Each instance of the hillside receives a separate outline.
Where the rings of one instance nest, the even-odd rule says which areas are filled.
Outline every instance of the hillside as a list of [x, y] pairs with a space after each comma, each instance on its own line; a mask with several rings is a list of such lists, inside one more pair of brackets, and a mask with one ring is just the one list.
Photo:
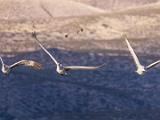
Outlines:
[[104, 10], [109, 11], [115, 10], [124, 9], [132, 7], [135, 7], [148, 4], [155, 3], [159, 1], [160, 0], [73, 0], [71, 1], [75, 1], [87, 4], [95, 7], [100, 8]]
[[53, 16], [56, 17], [62, 17], [77, 16], [88, 15], [92, 15], [101, 13], [105, 12], [103, 10], [87, 5], [80, 3], [72, 1], [60, 0], [21, 0], [22, 1], [16, 0], [0, 0], [0, 5], [1, 3], [0, 10], [0, 21], [1, 19], [10, 20], [34, 20], [41, 19], [45, 20], [50, 18], [49, 17], [41, 7], [42, 6], [50, 11]]
[[[15, 4], [14, 8], [15, 7], [21, 12], [18, 17], [15, 10], [13, 16], [17, 16], [16, 18], [12, 17], [15, 20], [7, 19], [11, 21], [1, 19], [0, 27], [1, 35], [1, 40], [3, 44], [0, 45], [1, 49], [1, 52], [19, 52], [32, 51], [36, 49], [36, 45], [32, 45], [34, 42], [31, 37], [31, 33], [33, 30], [33, 23], [34, 23], [41, 39], [44, 42], [50, 47], [55, 47], [72, 50], [78, 50], [101, 49], [110, 49], [108, 48], [117, 49], [124, 49], [114, 46], [110, 45], [98, 44], [97, 42], [93, 46], [88, 48], [88, 45], [86, 44], [80, 47], [77, 46], [84, 43], [93, 44], [93, 41], [107, 41], [121, 39], [120, 35], [114, 32], [113, 29], [117, 30], [121, 32], [125, 32], [128, 36], [130, 38], [134, 40], [155, 39], [156, 41], [159, 37], [160, 23], [160, 19], [159, 10], [160, 6], [159, 2], [152, 3], [139, 6], [135, 7], [127, 8], [120, 11], [120, 10], [112, 12], [103, 13], [98, 10], [97, 9], [84, 4], [78, 3], [71, 1], [68, 2], [64, 0], [59, 1], [54, 1], [54, 2], [50, 0], [46, 1], [41, 1], [35, 0], [32, 2], [29, 0], [24, 0], [27, 7], [28, 5], [30, 9], [22, 9], [23, 2], [15, 3], [19, 1], [11, 1], [13, 2], [7, 1], [0, 1], [3, 2], [2, 6], [11, 6], [11, 10], [13, 7], [10, 3]], [[89, 9], [94, 13], [90, 15], [85, 15], [81, 16], [81, 13], [87, 14], [87, 9]], [[7, 9], [1, 7], [1, 14], [7, 13]], [[68, 11], [64, 6], [74, 5], [72, 4], [76, 5], [74, 7], [70, 7]], [[56, 11], [58, 15], [63, 15], [63, 17], [56, 17]], [[83, 9], [80, 12], [74, 10], [77, 6], [77, 10]], [[32, 10], [36, 12], [34, 13], [36, 14], [30, 14]], [[47, 11], [47, 12], [41, 8], [42, 5]], [[70, 17], [66, 17], [66, 15], [71, 15]], [[77, 13], [77, 17], [73, 15]], [[73, 44], [69, 44], [71, 40]], [[54, 18], [48, 15], [51, 14]], [[40, 11], [39, 14], [35, 13]], [[34, 19], [28, 19], [32, 17]], [[65, 38], [66, 34], [68, 36]], [[59, 4], [62, 3], [62, 6]], [[72, 13], [72, 9], [74, 12]], [[49, 14], [46, 13], [49, 12]], [[80, 30], [83, 29], [83, 31]]]
[[120, 14], [136, 15], [144, 15], [148, 16], [146, 15], [156, 14], [160, 14], [160, 2], [156, 2], [156, 3], [149, 4], [137, 7], [133, 7], [125, 9], [125, 10], [116, 11], [115, 13]]

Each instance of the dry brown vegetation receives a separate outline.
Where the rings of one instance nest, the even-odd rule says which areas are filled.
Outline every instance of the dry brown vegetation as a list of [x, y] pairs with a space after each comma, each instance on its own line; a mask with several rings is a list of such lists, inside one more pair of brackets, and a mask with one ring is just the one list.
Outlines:
[[[78, 0], [69, 1], [63, 0], [51, 1], [53, 0], [25, 0], [21, 1], [1, 0], [0, 15], [0, 27], [1, 45], [0, 43], [1, 52], [21, 52], [32, 51], [38, 48], [31, 37], [31, 33], [34, 29], [33, 28], [33, 23], [34, 23], [39, 34], [40, 40], [50, 47], [55, 47], [59, 48], [76, 50], [99, 49], [125, 49], [121, 47], [116, 47], [116, 41], [114, 46], [108, 45], [107, 41], [111, 41], [122, 40], [119, 34], [115, 33], [113, 29], [126, 33], [130, 39], [137, 40], [147, 40], [151, 39], [152, 43], [156, 43], [159, 38], [160, 22], [160, 16], [159, 11], [160, 5], [157, 0], [153, 0], [140, 2], [136, 1], [121, 1], [120, 6], [124, 5], [129, 4], [130, 6], [117, 11], [109, 9], [104, 13], [105, 9], [96, 6], [97, 1], [87, 1], [87, 5], [83, 0], [76, 1]], [[115, 7], [116, 1], [109, 1], [113, 4], [109, 7]], [[43, 6], [50, 14], [49, 16], [42, 6]], [[133, 4], [138, 5], [133, 8]], [[106, 2], [102, 0], [99, 4], [104, 2]], [[83, 28], [83, 31], [80, 30]]]

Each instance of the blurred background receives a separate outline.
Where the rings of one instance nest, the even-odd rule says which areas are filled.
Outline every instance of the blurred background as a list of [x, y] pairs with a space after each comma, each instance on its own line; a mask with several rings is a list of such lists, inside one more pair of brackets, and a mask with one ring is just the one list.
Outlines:
[[[160, 0], [71, 0], [0, 0], [0, 54], [3, 58], [6, 64], [10, 64], [22, 59], [30, 59], [38, 61], [44, 65], [44, 70], [36, 71], [23, 67], [15, 68], [7, 77], [0, 72], [0, 120], [107, 120], [157, 120], [160, 115], [160, 87], [159, 74], [160, 70], [159, 65], [149, 71], [143, 76], [138, 76], [135, 72], [135, 66], [128, 50], [126, 44], [117, 31], [127, 34], [129, 40], [143, 65], [147, 65], [159, 59], [160, 57], [160, 33]], [[39, 39], [46, 48], [61, 62], [65, 65], [97, 65], [105, 63], [105, 66], [95, 71], [72, 71], [66, 76], [60, 76], [55, 71], [55, 65], [51, 60], [39, 47], [31, 36], [33, 31], [37, 31]]]

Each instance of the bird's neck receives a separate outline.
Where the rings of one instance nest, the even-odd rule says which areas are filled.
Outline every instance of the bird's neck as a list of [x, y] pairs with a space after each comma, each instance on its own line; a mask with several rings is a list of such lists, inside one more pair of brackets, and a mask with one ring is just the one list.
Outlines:
[[8, 74], [10, 70], [10, 66], [9, 66], [4, 63], [2, 58], [0, 56], [0, 60], [2, 65], [1, 69], [4, 74]]
[[10, 67], [7, 65], [3, 64], [2, 67], [2, 71], [4, 74], [8, 74], [10, 70]]
[[3, 59], [0, 57], [0, 60], [3, 67], [4, 64]]

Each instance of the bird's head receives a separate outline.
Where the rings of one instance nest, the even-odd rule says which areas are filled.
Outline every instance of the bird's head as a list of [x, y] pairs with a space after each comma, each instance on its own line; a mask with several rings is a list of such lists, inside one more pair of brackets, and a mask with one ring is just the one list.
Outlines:
[[143, 74], [147, 71], [143, 68], [145, 67], [141, 67], [137, 69], [136, 72], [137, 73], [140, 75], [145, 75]]
[[59, 69], [63, 68], [63, 65], [60, 63], [58, 63], [58, 65]]

